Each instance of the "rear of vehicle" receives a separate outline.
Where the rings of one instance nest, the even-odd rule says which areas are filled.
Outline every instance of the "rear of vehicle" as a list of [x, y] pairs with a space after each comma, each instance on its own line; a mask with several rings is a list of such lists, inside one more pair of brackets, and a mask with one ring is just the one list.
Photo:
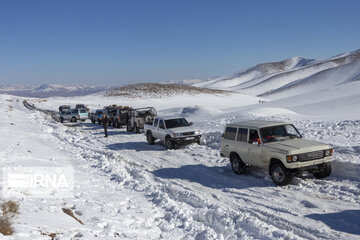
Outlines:
[[78, 109], [79, 120], [84, 121], [87, 119], [88, 119], [88, 113], [86, 108], [82, 108]]

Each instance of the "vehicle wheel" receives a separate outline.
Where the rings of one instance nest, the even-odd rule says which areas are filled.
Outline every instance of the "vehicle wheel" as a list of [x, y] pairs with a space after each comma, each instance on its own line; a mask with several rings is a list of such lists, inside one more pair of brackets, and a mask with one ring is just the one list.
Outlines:
[[245, 164], [240, 158], [237, 154], [232, 154], [230, 157], [231, 166], [234, 173], [237, 174], [241, 174], [245, 172], [246, 166]]
[[114, 120], [113, 124], [113, 128], [116, 128], [116, 122]]
[[71, 120], [71, 122], [77, 122], [77, 119], [74, 117], [72, 117]]
[[132, 130], [131, 124], [129, 122], [126, 127], [127, 132], [131, 132]]
[[273, 164], [270, 168], [270, 173], [271, 177], [275, 184], [282, 186], [289, 184], [292, 180], [292, 176], [290, 172], [286, 169], [284, 165], [279, 163], [275, 163], [277, 164]]
[[153, 138], [152, 134], [149, 130], [147, 133], [147, 142], [151, 145], [153, 145], [155, 142], [155, 138]]
[[313, 171], [313, 175], [317, 178], [320, 179], [328, 177], [331, 173], [332, 169], [331, 163], [325, 163], [327, 164], [323, 164], [322, 169], [318, 171], [314, 172]]
[[170, 137], [167, 137], [165, 140], [165, 147], [168, 149], [172, 149], [176, 146], [175, 145], [173, 141], [171, 141]]
[[98, 120], [98, 124], [101, 124], [101, 120], [99, 118]]
[[63, 117], [60, 117], [60, 122], [63, 123], [64, 119]]
[[93, 119], [91, 119], [91, 121], [94, 125], [95, 124], [95, 120]]
[[200, 140], [199, 138], [196, 142], [199, 146], [200, 144]]
[[136, 124], [135, 127], [134, 132], [136, 133], [140, 133], [140, 128], [136, 127], [138, 126]]

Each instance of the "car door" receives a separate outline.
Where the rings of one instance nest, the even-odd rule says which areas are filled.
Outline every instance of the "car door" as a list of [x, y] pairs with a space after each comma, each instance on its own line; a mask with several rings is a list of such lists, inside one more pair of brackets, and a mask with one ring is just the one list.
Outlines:
[[164, 120], [159, 120], [158, 129], [157, 127], [158, 138], [161, 140], [165, 140], [166, 132], [166, 128]]
[[153, 124], [153, 125], [150, 129], [152, 130], [152, 134], [154, 138], [159, 138], [160, 134], [159, 136], [159, 132], [158, 125], [159, 119], [155, 118]]
[[239, 127], [237, 132], [236, 141], [234, 141], [234, 150], [239, 156], [244, 163], [248, 164], [247, 159], [248, 150], [249, 150], [248, 136], [249, 128]]
[[263, 146], [260, 138], [259, 131], [256, 129], [249, 129], [249, 134], [248, 147], [247, 156], [246, 154], [247, 163], [252, 165], [255, 166], [262, 167], [264, 163], [262, 162], [263, 154]]
[[232, 127], [228, 126], [229, 127], [226, 127], [224, 132], [221, 144], [221, 149], [222, 153], [226, 156], [230, 156], [229, 155], [232, 151], [236, 151], [235, 141], [236, 137], [237, 129], [236, 127]]

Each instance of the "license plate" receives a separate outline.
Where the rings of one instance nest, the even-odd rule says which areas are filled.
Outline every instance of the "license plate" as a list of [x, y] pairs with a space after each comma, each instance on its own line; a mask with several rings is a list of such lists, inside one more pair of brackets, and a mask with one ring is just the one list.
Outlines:
[[195, 138], [193, 137], [189, 137], [185, 138], [185, 140], [193, 140]]

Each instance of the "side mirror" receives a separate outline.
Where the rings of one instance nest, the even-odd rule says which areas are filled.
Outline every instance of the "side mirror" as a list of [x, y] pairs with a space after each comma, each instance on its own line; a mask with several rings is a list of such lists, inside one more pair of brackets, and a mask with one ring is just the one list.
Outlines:
[[189, 122], [189, 125], [192, 126], [193, 124], [193, 122]]

